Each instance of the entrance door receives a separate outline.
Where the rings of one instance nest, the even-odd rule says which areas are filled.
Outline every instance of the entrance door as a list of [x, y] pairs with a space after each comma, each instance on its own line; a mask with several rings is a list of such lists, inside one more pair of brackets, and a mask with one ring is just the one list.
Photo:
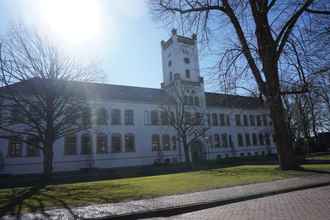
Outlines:
[[197, 141], [193, 143], [191, 148], [192, 162], [197, 163], [201, 162], [203, 159], [203, 151], [202, 153], [203, 146], [201, 142], [199, 141]]

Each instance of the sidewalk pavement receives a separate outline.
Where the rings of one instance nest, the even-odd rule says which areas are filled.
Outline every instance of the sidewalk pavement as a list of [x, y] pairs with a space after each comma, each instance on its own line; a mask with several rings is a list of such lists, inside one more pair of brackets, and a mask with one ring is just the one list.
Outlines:
[[[55, 209], [47, 211], [48, 217], [44, 217], [40, 214], [25, 214], [21, 216], [21, 220], [40, 219], [78, 219], [76, 218], [89, 219], [93, 218], [102, 219], [133, 219], [151, 217], [169, 216], [182, 213], [204, 209], [226, 204], [262, 197], [264, 196], [321, 186], [330, 185], [330, 174], [319, 174], [309, 176], [293, 178], [269, 182], [238, 186], [185, 194], [159, 197], [158, 198], [107, 204], [94, 205], [69, 209]], [[14, 217], [6, 216], [3, 220], [15, 219]]]

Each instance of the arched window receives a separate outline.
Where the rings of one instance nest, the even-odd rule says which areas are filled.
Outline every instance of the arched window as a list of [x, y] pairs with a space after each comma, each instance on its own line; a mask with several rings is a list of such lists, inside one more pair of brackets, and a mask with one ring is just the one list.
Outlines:
[[125, 137], [125, 152], [134, 152], [135, 150], [135, 138], [134, 134], [128, 133], [130, 134], [126, 134]]
[[119, 109], [112, 109], [111, 112], [111, 124], [114, 125], [120, 125], [121, 123], [121, 110]]
[[22, 157], [22, 141], [20, 137], [14, 136], [9, 139], [8, 146], [8, 156], [11, 157]]
[[122, 152], [122, 141], [121, 134], [117, 133], [113, 133], [115, 134], [112, 134], [112, 139], [111, 146], [112, 144], [111, 148], [113, 153], [117, 153]]
[[73, 155], [77, 154], [77, 136], [75, 135], [69, 135], [65, 137], [64, 142], [64, 154], [67, 155]]
[[38, 146], [38, 141], [33, 137], [29, 137], [27, 140], [27, 147], [26, 156], [29, 157], [35, 157], [40, 156], [40, 152]]
[[160, 149], [160, 136], [158, 134], [154, 134], [153, 136], [152, 134], [152, 151], [159, 151]]
[[82, 110], [82, 123], [84, 127], [90, 127], [91, 125], [91, 112], [90, 108], [86, 108]]
[[96, 143], [97, 141], [96, 149], [97, 153], [102, 154], [104, 154], [108, 152], [108, 136], [104, 133], [100, 133], [97, 135], [97, 139]]
[[87, 133], [81, 136], [81, 154], [92, 154], [92, 138], [91, 134]]
[[106, 109], [105, 108], [101, 108], [97, 110], [97, 117], [96, 121], [97, 125], [107, 125], [108, 123], [108, 113]]
[[177, 147], [177, 141], [176, 136], [172, 136], [172, 150], [174, 150], [175, 151]]
[[163, 136], [162, 134], [162, 138], [163, 150], [165, 151], [169, 151], [170, 149], [170, 136], [166, 134], [164, 134]]

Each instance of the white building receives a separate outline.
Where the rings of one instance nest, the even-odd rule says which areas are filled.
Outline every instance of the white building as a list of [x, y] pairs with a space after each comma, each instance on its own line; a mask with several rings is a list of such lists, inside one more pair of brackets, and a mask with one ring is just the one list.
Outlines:
[[[229, 157], [242, 157], [252, 155], [264, 155], [277, 152], [271, 137], [272, 127], [268, 110], [258, 98], [229, 95], [205, 92], [203, 79], [200, 74], [197, 45], [195, 35], [190, 38], [179, 36], [173, 29], [171, 38], [167, 41], [162, 41], [163, 82], [160, 89], [144, 88], [92, 83], [78, 83], [90, 94], [93, 118], [93, 128], [73, 136], [67, 137], [57, 141], [54, 147], [54, 171], [67, 171], [78, 170], [82, 168], [108, 168], [149, 165], [159, 162], [174, 163], [185, 160], [183, 150], [176, 138], [177, 134], [175, 129], [163, 123], [160, 112], [160, 106], [178, 86], [185, 94], [186, 102], [207, 116], [210, 127], [206, 135], [199, 140], [195, 156], [205, 159], [213, 159]], [[42, 172], [42, 155], [37, 151], [15, 139], [10, 140], [0, 139], [0, 174], [21, 174]]]

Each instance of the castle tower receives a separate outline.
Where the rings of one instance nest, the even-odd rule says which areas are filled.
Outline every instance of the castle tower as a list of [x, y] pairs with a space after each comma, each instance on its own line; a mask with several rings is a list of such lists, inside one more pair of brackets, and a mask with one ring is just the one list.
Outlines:
[[177, 33], [176, 29], [172, 29], [172, 34], [169, 40], [165, 41], [161, 41], [162, 56], [163, 76], [163, 82], [160, 86], [171, 94], [175, 90], [180, 90], [183, 96], [188, 99], [187, 102], [192, 106], [203, 108], [205, 109], [205, 101], [204, 84], [203, 79], [200, 75], [199, 61], [197, 43], [197, 37], [194, 33], [191, 38], [179, 35]]

